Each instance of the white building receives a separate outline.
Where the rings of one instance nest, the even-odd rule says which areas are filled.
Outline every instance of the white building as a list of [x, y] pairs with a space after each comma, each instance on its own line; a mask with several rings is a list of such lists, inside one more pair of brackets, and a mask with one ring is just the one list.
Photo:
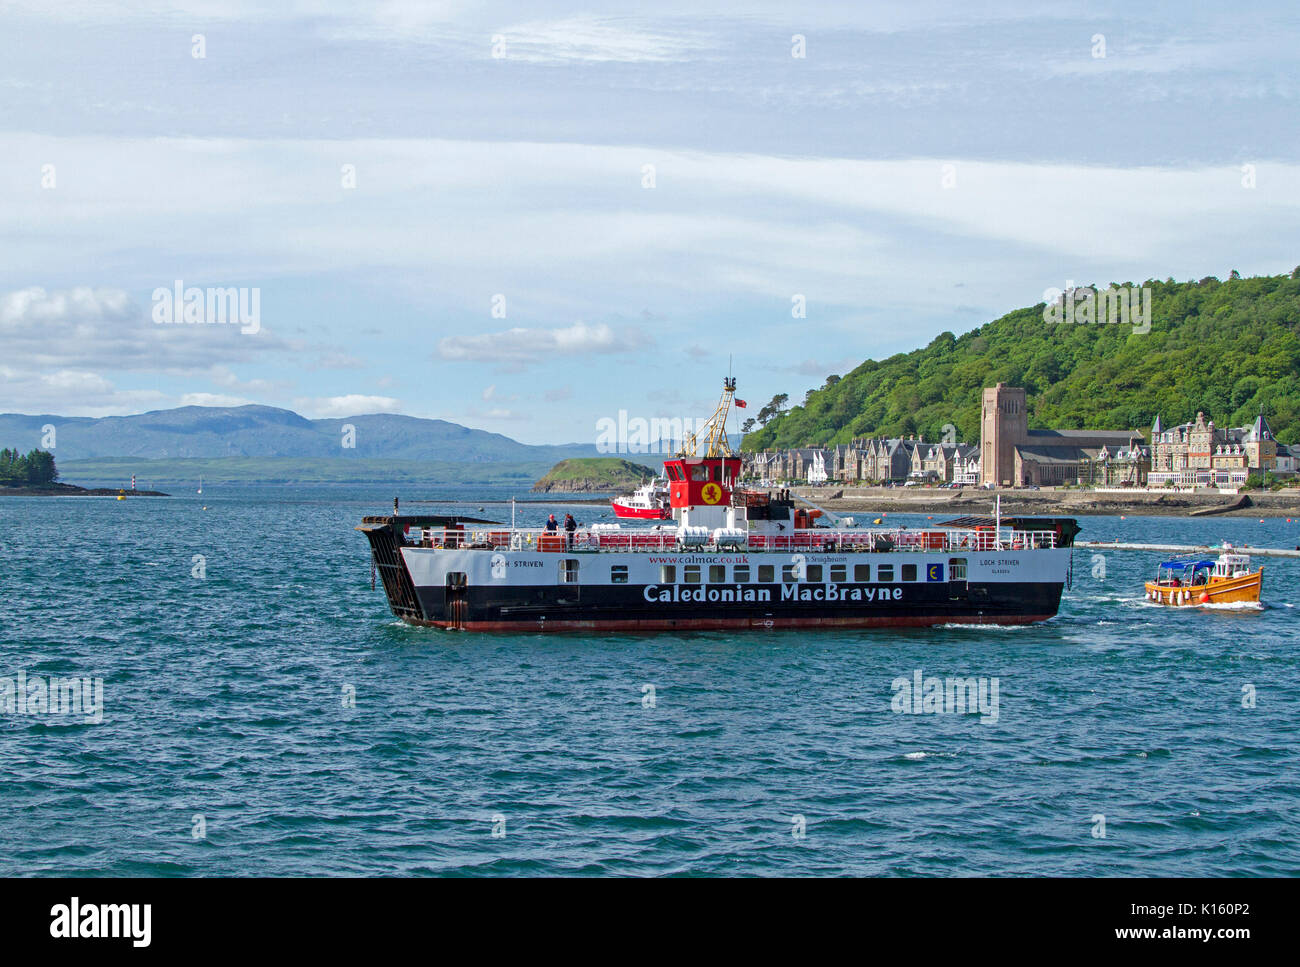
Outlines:
[[810, 484], [823, 484], [827, 482], [828, 476], [825, 464], [825, 453], [821, 450], [815, 450], [808, 464], [806, 480]]

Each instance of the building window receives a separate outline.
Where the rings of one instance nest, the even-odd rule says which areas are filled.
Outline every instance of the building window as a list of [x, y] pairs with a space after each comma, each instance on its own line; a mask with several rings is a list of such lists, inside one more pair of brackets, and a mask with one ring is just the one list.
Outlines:
[[805, 576], [804, 580], [809, 583], [822, 583], [824, 579], [823, 576], [824, 570], [823, 565], [818, 564], [816, 565], [805, 565]]
[[724, 583], [726, 579], [725, 574], [725, 565], [709, 565], [709, 583]]
[[685, 565], [684, 570], [684, 575], [683, 579], [685, 584], [697, 584], [701, 583], [701, 570], [699, 565]]
[[904, 582], [913, 582], [917, 580], [917, 564], [903, 564], [901, 567], [901, 580]]
[[733, 570], [733, 579], [735, 583], [749, 583], [751, 574], [750, 565], [736, 565]]
[[769, 564], [765, 564], [758, 567], [758, 583], [773, 583], [775, 579], [774, 566]]
[[660, 583], [667, 584], [671, 584], [676, 583], [676, 565], [661, 565], [661, 576]]
[[840, 583], [847, 581], [847, 565], [843, 564], [833, 564], [830, 568], [830, 581]]
[[871, 578], [870, 572], [872, 567], [868, 564], [856, 564], [854, 567], [854, 581], [858, 583], [865, 583], [870, 582]]
[[894, 565], [880, 565], [877, 569], [877, 581], [883, 583], [892, 583], [894, 580]]
[[611, 568], [611, 584], [624, 584], [628, 583], [628, 567], [625, 565], [613, 565]]

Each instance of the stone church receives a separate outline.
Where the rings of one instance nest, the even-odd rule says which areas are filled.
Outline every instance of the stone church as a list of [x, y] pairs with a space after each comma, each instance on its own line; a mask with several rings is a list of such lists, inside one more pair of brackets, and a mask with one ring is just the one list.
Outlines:
[[[981, 482], [1002, 486], [1053, 486], [1080, 482], [1121, 483], [1129, 480], [1133, 486], [1145, 486], [1150, 457], [1141, 431], [1065, 430], [1030, 430], [1027, 425], [1026, 389], [999, 383], [994, 387], [984, 388], [981, 419]], [[1115, 478], [1103, 481], [1095, 479], [1099, 466]]]

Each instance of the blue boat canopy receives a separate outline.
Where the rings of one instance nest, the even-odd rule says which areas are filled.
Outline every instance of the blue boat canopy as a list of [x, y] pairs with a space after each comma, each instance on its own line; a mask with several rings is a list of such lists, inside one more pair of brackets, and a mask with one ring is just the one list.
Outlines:
[[1212, 568], [1217, 562], [1214, 560], [1198, 560], [1194, 561], [1186, 560], [1172, 560], [1161, 563], [1157, 566], [1161, 569], [1172, 569], [1181, 570], [1191, 566], [1198, 567], [1208, 567]]

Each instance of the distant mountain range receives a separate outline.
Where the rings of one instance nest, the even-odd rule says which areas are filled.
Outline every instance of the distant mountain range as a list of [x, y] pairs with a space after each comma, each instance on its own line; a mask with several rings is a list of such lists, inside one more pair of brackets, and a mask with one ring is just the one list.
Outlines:
[[[0, 445], [26, 450], [41, 446], [44, 425], [56, 427], [55, 459], [59, 462], [97, 458], [130, 457], [141, 459], [239, 458], [311, 458], [378, 459], [480, 463], [554, 463], [565, 458], [598, 456], [595, 444], [527, 445], [497, 433], [475, 430], [448, 421], [389, 414], [374, 414], [332, 419], [310, 420], [290, 410], [260, 405], [232, 407], [189, 406], [134, 415], [96, 418], [47, 415], [0, 414]], [[345, 425], [355, 428], [352, 447], [345, 447]]]

